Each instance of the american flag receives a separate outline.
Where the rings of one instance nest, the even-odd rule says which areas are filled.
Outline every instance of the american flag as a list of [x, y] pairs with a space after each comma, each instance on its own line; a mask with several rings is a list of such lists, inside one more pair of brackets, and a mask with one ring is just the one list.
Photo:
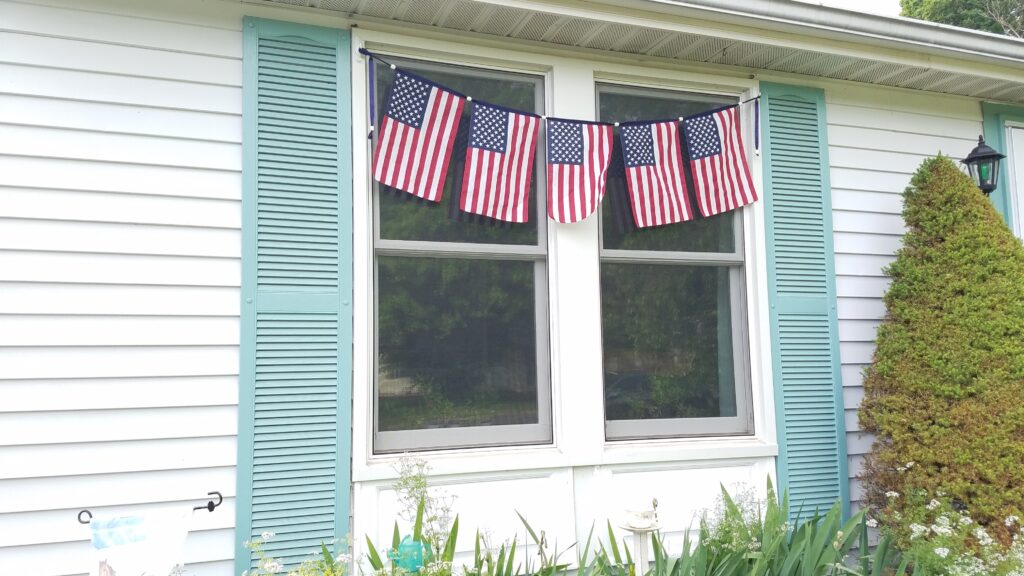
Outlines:
[[559, 223], [573, 223], [583, 220], [595, 211], [605, 192], [606, 175], [611, 157], [613, 130], [612, 125], [578, 121], [549, 119], [547, 123], [548, 183], [548, 216]]
[[694, 184], [697, 194], [699, 208], [703, 217], [711, 216], [749, 204], [758, 199], [746, 158], [740, 129], [738, 105], [685, 118], [684, 123], [686, 142]]
[[504, 221], [521, 223], [528, 221], [529, 191], [540, 118], [535, 115], [518, 112], [482, 103], [475, 103], [472, 112], [460, 206], [463, 211]]
[[465, 100], [459, 95], [423, 79], [398, 70], [380, 127], [376, 153], [373, 160], [373, 178], [381, 183], [434, 202], [440, 202], [453, 144]]
[[688, 199], [679, 141], [679, 130], [677, 121], [643, 122], [622, 124], [621, 131], [626, 178], [635, 222], [638, 228], [662, 225], [691, 220], [693, 216]]

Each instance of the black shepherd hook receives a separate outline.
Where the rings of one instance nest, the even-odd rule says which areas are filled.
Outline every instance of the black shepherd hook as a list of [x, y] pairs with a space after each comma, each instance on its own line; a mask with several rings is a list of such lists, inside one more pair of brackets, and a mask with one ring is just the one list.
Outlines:
[[216, 491], [211, 491], [213, 492], [208, 492], [208, 495], [217, 495], [217, 501], [215, 504], [212, 500], [203, 505], [194, 507], [193, 510], [197, 510], [206, 509], [211, 512], [223, 502], [223, 498], [220, 492]]
[[[208, 495], [217, 497], [216, 503], [212, 500], [203, 505], [193, 507], [193, 510], [200, 510], [205, 509], [211, 512], [217, 507], [221, 505], [223, 501], [223, 495], [218, 491], [207, 492]], [[89, 524], [93, 516], [91, 512], [87, 509], [83, 509], [77, 514], [78, 522], [82, 524]]]

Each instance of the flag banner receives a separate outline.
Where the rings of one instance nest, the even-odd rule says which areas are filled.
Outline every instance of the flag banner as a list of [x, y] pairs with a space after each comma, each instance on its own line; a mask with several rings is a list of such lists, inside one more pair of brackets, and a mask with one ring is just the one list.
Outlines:
[[529, 207], [529, 192], [540, 117], [532, 114], [520, 112], [484, 103], [474, 102], [471, 118], [470, 128], [462, 186], [460, 207], [463, 211], [509, 222], [522, 223], [528, 221]]
[[691, 220], [693, 215], [688, 198], [680, 146], [678, 121], [664, 121], [623, 123], [620, 128], [626, 177], [634, 219], [638, 228], [657, 226]]
[[690, 160], [690, 167], [699, 207], [702, 215], [707, 217], [738, 208], [758, 200], [745, 154], [741, 135], [738, 106], [731, 106], [685, 118], [683, 122], [687, 150]]
[[613, 126], [609, 124], [548, 118], [547, 123], [548, 216], [558, 223], [573, 223], [581, 221], [594, 212], [604, 196], [607, 172], [610, 163], [613, 137]]
[[175, 572], [182, 564], [184, 543], [188, 534], [192, 511], [191, 507], [173, 507], [153, 510], [137, 515], [127, 516], [93, 517], [90, 521], [94, 559], [89, 576], [166, 576]]
[[378, 133], [377, 149], [372, 162], [373, 178], [382, 184], [396, 188], [432, 202], [440, 202], [455, 137], [465, 100], [463, 96], [415, 75], [397, 69]]

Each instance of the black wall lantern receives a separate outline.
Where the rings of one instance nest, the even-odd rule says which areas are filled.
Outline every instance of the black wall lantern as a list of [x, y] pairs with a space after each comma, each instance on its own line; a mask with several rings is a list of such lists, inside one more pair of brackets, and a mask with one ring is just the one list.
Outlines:
[[974, 182], [986, 196], [996, 189], [998, 181], [999, 167], [1000, 162], [1005, 156], [985, 144], [983, 136], [979, 136], [979, 143], [961, 163], [966, 164]]

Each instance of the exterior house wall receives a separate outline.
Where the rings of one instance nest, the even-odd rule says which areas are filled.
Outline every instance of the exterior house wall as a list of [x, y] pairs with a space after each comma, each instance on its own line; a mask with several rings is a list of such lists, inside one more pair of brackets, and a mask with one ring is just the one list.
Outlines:
[[196, 512], [185, 558], [196, 574], [230, 574], [233, 542], [238, 380], [241, 156], [241, 10], [195, 16], [152, 7], [66, 2], [62, 7], [0, 1], [0, 177], [0, 572], [15, 574], [74, 574], [86, 572], [90, 550], [88, 528], [75, 521], [80, 508], [98, 514], [129, 513], [164, 504], [203, 504], [208, 491], [222, 491], [226, 501], [214, 514]]
[[[76, 512], [126, 513], [168, 503], [203, 503], [208, 490], [223, 492], [225, 504], [214, 513], [196, 512], [185, 556], [191, 574], [232, 574], [238, 380], [240, 247], [242, 14], [337, 25], [341, 20], [307, 13], [229, 3], [162, 3], [49, 1], [45, 4], [0, 0], [0, 277], [0, 573], [81, 574], [89, 557], [88, 530], [75, 521]], [[862, 367], [870, 361], [873, 333], [884, 312], [882, 267], [890, 260], [903, 229], [899, 194], [922, 159], [938, 150], [963, 157], [982, 128], [978, 101], [893, 90], [821, 83], [826, 88], [839, 316], [852, 498], [859, 500], [858, 464], [871, 442], [855, 425]], [[601, 458], [590, 453], [587, 468], [565, 459], [497, 474], [481, 474], [441, 458], [436, 465], [459, 499], [465, 529], [488, 523], [482, 516], [497, 494], [525, 510], [535, 510], [530, 522], [566, 542], [587, 536], [579, 530], [613, 510], [600, 495], [622, 493], [637, 479], [656, 485], [686, 486], [692, 498], [707, 500], [724, 478], [762, 483], [771, 457], [739, 458], [720, 467], [664, 466], [632, 453], [616, 466], [588, 466]], [[394, 505], [387, 466], [362, 466], [356, 473], [356, 535], [368, 532], [385, 541]], [[596, 222], [554, 238], [567, 250], [587, 251]], [[562, 69], [580, 79], [591, 73], [577, 61], [566, 60]], [[476, 468], [505, 469], [506, 459], [478, 457]], [[492, 527], [498, 536], [519, 528], [513, 516]], [[687, 504], [662, 497], [663, 505], [683, 510]], [[566, 266], [558, 273], [569, 283], [575, 272]], [[564, 314], [582, 305], [566, 300]], [[597, 267], [583, 264], [583, 271], [593, 277]], [[358, 514], [376, 508], [376, 518]]]
[[889, 283], [882, 271], [900, 245], [900, 238], [905, 230], [902, 218], [902, 194], [921, 161], [940, 152], [958, 158], [965, 157], [975, 145], [982, 126], [981, 108], [978, 102], [970, 99], [916, 94], [907, 91], [847, 86], [826, 87], [828, 112], [837, 297], [851, 498], [856, 506], [863, 498], [860, 475], [864, 454], [870, 450], [873, 436], [861, 432], [856, 412], [863, 396], [862, 371], [872, 360], [875, 331], [886, 313], [882, 297]]

